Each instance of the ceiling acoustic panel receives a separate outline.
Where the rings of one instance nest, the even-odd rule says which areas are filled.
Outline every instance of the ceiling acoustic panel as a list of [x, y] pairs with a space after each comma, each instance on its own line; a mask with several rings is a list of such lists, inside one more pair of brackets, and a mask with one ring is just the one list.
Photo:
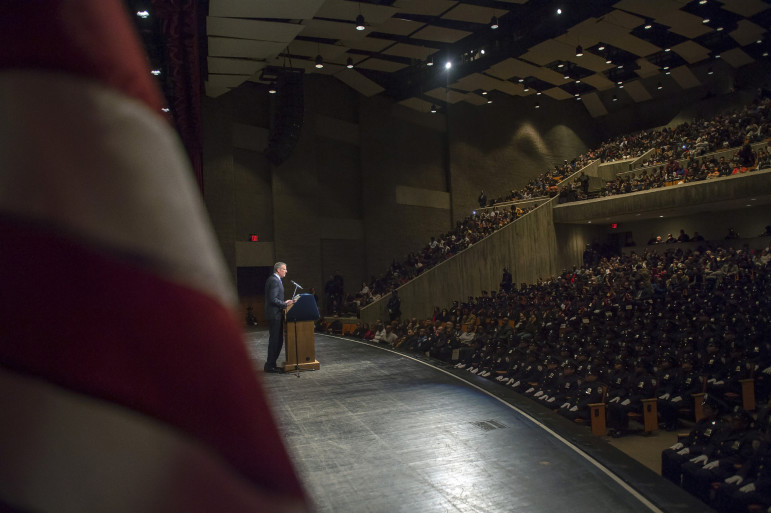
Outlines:
[[645, 88], [640, 80], [626, 83], [624, 89], [627, 93], [634, 101], [638, 103], [653, 99], [651, 95]]
[[382, 51], [383, 54], [422, 60], [426, 60], [428, 56], [438, 51], [437, 49], [429, 48], [422, 46], [412, 45], [401, 43], [396, 43]]
[[657, 22], [661, 23], [659, 19], [672, 11], [680, 8], [689, 3], [690, 0], [622, 0], [613, 7], [649, 18], [655, 19]]
[[283, 42], [270, 42], [242, 39], [215, 37], [208, 37], [208, 55], [218, 57], [244, 58], [255, 59], [266, 59], [275, 57], [287, 47], [287, 43]]
[[[397, 9], [393, 7], [362, 2], [343, 0], [326, 0], [316, 13], [315, 16], [321, 18], [339, 20], [350, 20], [351, 24], [351, 29], [354, 30], [353, 24], [357, 16], [360, 14], [364, 16], [366, 24], [376, 26], [384, 22], [396, 14]], [[283, 3], [278, 0], [272, 0], [278, 3]]]
[[209, 16], [206, 20], [207, 35], [265, 41], [284, 42], [290, 42], [303, 30], [303, 26], [298, 24], [275, 22], [237, 18], [222, 18]]
[[326, 0], [296, 0], [288, 1], [266, 0], [209, 0], [209, 15], [221, 17], [246, 18], [289, 19], [309, 19], [314, 17]]
[[440, 87], [432, 90], [425, 93], [426, 95], [439, 100], [446, 103], [453, 104], [457, 103], [463, 100], [466, 93], [456, 91], [444, 87]]
[[357, 67], [371, 70], [387, 72], [395, 72], [408, 66], [406, 64], [385, 60], [372, 57], [364, 60], [359, 63]]
[[416, 32], [426, 26], [426, 24], [418, 21], [396, 18], [392, 18], [377, 26], [375, 30], [378, 32], [400, 36], [408, 36]]
[[701, 85], [701, 83], [693, 72], [686, 66], [681, 66], [671, 70], [671, 76], [682, 89], [687, 89], [699, 86]]
[[487, 104], [489, 100], [485, 97], [474, 93], [468, 93], [464, 95], [463, 101], [478, 106]]
[[501, 17], [509, 12], [506, 10], [500, 9], [496, 9], [489, 7], [463, 3], [457, 5], [446, 13], [442, 15], [442, 19], [475, 23], [482, 24], [489, 24], [493, 16]]
[[670, 27], [670, 31], [688, 38], [695, 38], [713, 31], [713, 29], [707, 24], [701, 22], [703, 18], [680, 10], [676, 10], [669, 13], [665, 16], [655, 21]]
[[339, 80], [366, 97], [372, 97], [384, 91], [384, 88], [375, 82], [355, 70], [348, 69], [344, 69], [333, 75]]
[[459, 3], [453, 0], [396, 0], [392, 5], [399, 13], [414, 14], [430, 16], [439, 16]]
[[762, 39], [766, 33], [765, 29], [749, 20], [738, 20], [736, 29], [728, 34], [741, 45], [745, 46], [756, 43], [756, 41]]
[[247, 59], [239, 59], [220, 57], [207, 57], [207, 68], [209, 74], [230, 74], [251, 75], [264, 68], [266, 62]]
[[558, 87], [554, 87], [543, 91], [543, 95], [544, 94], [548, 96], [557, 100], [563, 100], [573, 98], [573, 95], [562, 89]]
[[472, 32], [461, 30], [446, 28], [437, 26], [427, 25], [413, 35], [414, 38], [445, 43], [454, 43], [472, 34]]
[[582, 82], [587, 84], [601, 91], [611, 89], [617, 85], [602, 74], [598, 73], [596, 74], [587, 76], [582, 78]]
[[401, 105], [420, 112], [425, 113], [429, 113], [433, 104], [432, 103], [416, 97], [413, 97], [397, 102]]
[[360, 39], [366, 37], [371, 31], [370, 27], [362, 31], [357, 31], [354, 24], [344, 22], [328, 20], [310, 19], [312, 20], [304, 20], [302, 25], [303, 29], [300, 35], [306, 38], [317, 38], [331, 40], [338, 40], [343, 38], [350, 39]]
[[710, 50], [694, 42], [689, 40], [672, 47], [672, 50], [679, 55], [689, 63], [696, 63], [708, 58], [710, 54]]
[[722, 52], [721, 53], [721, 59], [726, 62], [730, 65], [735, 68], [739, 68], [748, 64], [754, 62], [754, 59], [746, 53], [740, 48], [735, 48]]
[[596, 93], [590, 93], [582, 96], [582, 102], [589, 113], [593, 118], [601, 117], [607, 114], [608, 112], [604, 105]]
[[751, 17], [764, 11], [769, 8], [769, 5], [761, 0], [718, 0], [723, 4], [722, 8], [726, 10], [740, 15], [746, 17]]

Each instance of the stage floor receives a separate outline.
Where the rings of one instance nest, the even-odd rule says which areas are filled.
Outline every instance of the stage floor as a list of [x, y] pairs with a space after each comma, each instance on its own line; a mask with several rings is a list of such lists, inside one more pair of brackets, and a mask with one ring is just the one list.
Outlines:
[[[316, 356], [321, 370], [282, 374], [261, 374], [268, 398], [295, 466], [318, 512], [342, 513], [449, 512], [648, 512], [699, 512], [711, 510], [666, 480], [590, 433], [588, 427], [578, 426], [502, 386], [435, 361], [393, 351], [364, 342], [316, 334]], [[267, 347], [267, 331], [256, 329], [245, 334], [251, 354], [261, 370]]]

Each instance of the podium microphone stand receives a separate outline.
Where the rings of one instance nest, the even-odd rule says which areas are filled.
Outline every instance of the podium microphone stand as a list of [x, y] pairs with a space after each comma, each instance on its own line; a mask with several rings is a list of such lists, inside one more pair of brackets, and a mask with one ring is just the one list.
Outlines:
[[286, 360], [283, 367], [285, 372], [297, 372], [298, 378], [300, 370], [320, 370], [320, 365], [315, 356], [314, 323], [320, 316], [314, 297], [310, 294], [305, 293], [296, 296], [296, 303], [288, 307], [286, 311]]

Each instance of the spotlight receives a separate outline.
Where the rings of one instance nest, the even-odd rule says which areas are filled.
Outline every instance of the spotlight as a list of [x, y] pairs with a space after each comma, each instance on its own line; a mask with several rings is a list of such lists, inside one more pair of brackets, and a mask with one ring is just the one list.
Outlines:
[[560, 61], [557, 66], [559, 68], [563, 68], [565, 63]]
[[707, 24], [711, 22], [710, 18], [704, 18], [702, 21], [703, 24]]
[[577, 84], [581, 83], [581, 81], [582, 80], [578, 79], [576, 80], [575, 81], [576, 85]]
[[489, 93], [485, 90], [484, 90], [480, 93], [483, 95], [487, 95]]
[[665, 48], [665, 50], [663, 51], [667, 52], [671, 52], [671, 48]]
[[359, 14], [356, 18], [355, 23], [356, 21], [356, 27], [355, 27], [357, 31], [362, 31], [366, 29], [365, 22], [365, 20], [362, 14]]
[[350, 57], [348, 57], [346, 67], [349, 69], [353, 69], [354, 67], [353, 59]]
[[268, 91], [269, 94], [276, 94], [277, 92], [275, 82], [271, 82]]
[[434, 65], [433, 58], [434, 57], [429, 57], [426, 64], [430, 67]]
[[452, 65], [452, 63], [451, 61], [447, 61], [445, 64], [445, 69], [447, 70], [451, 69]]
[[564, 76], [565, 81], [566, 80], [570, 79], [570, 76], [568, 71], [566, 70], [563, 76]]
[[710, 75], [712, 75], [714, 72], [712, 67], [711, 66], [708, 70], [707, 74]]
[[699, 5], [705, 5], [707, 2], [707, 0], [699, 0]]
[[605, 49], [605, 45], [601, 43], [597, 50], [600, 51], [604, 51]]
[[719, 32], [724, 30], [724, 27], [722, 26], [720, 26], [716, 28], [716, 31]]
[[536, 95], [538, 96], [542, 95], [542, 92], [540, 91], [536, 91]]
[[557, 16], [558, 15], [561, 15], [562, 13], [562, 11], [559, 7], [556, 11]]
[[322, 56], [320, 54], [316, 56], [315, 61], [315, 67], [318, 69], [320, 69], [324, 67], [323, 60]]
[[540, 108], [540, 103], [538, 102], [535, 103], [535, 108], [538, 109]]
[[650, 30], [652, 28], [652, 24], [648, 23], [644, 26], [645, 31], [646, 30]]
[[437, 108], [435, 104], [432, 104], [431, 107], [430, 111], [431, 113], [435, 113], [437, 112]]
[[499, 28], [498, 20], [497, 16], [493, 16], [490, 23], [490, 28], [494, 30]]
[[618, 101], [618, 99], [617, 95], [614, 94], [612, 98], [613, 103]]
[[529, 87], [526, 83], [523, 88], [524, 93], [529, 91]]
[[152, 75], [157, 76], [161, 75], [161, 70], [155, 69], [151, 71], [151, 73]]
[[576, 48], [576, 57], [580, 57], [583, 56], [583, 49], [581, 45], [578, 45]]
[[149, 16], [149, 12], [145, 10], [141, 11], [139, 11], [135, 14], [139, 17], [143, 19], [147, 19]]
[[657, 89], [660, 90], [664, 87], [662, 85], [661, 82], [658, 82], [657, 85]]
[[492, 99], [488, 99], [487, 102], [489, 104], [493, 103], [493, 100]]

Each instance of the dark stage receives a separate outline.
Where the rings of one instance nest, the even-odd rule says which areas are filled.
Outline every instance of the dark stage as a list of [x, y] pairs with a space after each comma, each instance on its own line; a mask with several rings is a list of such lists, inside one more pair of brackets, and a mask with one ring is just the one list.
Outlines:
[[[450, 512], [689, 512], [711, 511], [705, 505], [591, 433], [587, 427], [578, 426], [498, 384], [437, 362], [359, 341], [316, 334], [316, 354], [321, 370], [282, 374], [262, 374], [265, 389], [299, 475], [319, 512], [341, 513]], [[261, 370], [267, 348], [267, 331], [257, 329], [245, 334], [250, 350]]]

